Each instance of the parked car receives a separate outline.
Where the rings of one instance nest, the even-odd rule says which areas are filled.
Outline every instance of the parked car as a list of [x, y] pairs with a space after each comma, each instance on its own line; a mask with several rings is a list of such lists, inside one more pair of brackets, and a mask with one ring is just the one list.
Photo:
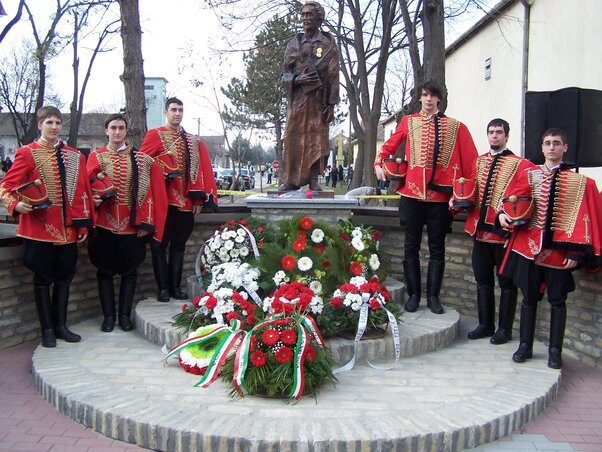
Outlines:
[[[231, 168], [225, 168], [220, 171], [221, 173], [222, 182], [221, 184], [223, 189], [229, 189], [232, 187], [233, 171]], [[242, 185], [240, 176], [238, 176], [237, 181], [233, 188], [235, 190], [239, 189]]]
[[224, 177], [222, 173], [222, 170], [215, 170], [214, 168], [214, 176], [216, 183], [218, 189], [226, 189], [225, 184]]
[[242, 179], [244, 186], [245, 189], [254, 189], [255, 187], [255, 178], [253, 174], [247, 169], [243, 167], [240, 171], [240, 178]]

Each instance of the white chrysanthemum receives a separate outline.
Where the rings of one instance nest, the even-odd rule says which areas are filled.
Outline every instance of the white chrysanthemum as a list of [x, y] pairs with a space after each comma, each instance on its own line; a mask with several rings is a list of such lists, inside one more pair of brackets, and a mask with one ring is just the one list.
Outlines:
[[368, 263], [369, 261], [370, 268], [374, 271], [378, 270], [380, 266], [380, 262], [378, 257], [376, 254], [372, 254], [370, 257]]
[[263, 301], [262, 309], [264, 312], [268, 312], [270, 310], [273, 299], [273, 297], [265, 297]]
[[244, 246], [239, 249], [240, 256], [243, 257], [243, 258], [248, 256], [249, 254], [249, 249], [246, 247]]
[[310, 282], [309, 287], [312, 290], [317, 294], [322, 292], [322, 285], [320, 281], [315, 280]]
[[219, 253], [218, 255], [220, 260], [223, 262], [229, 262], [230, 260], [230, 256], [228, 252], [224, 249], [222, 249]]
[[232, 258], [238, 258], [240, 254], [240, 251], [237, 249], [231, 249], [229, 253]]
[[361, 276], [355, 276], [350, 279], [350, 283], [355, 285], [358, 287], [362, 285], [363, 284], [367, 283], [367, 279], [365, 277]]
[[351, 241], [352, 246], [358, 251], [363, 251], [365, 248], [363, 241], [362, 242], [361, 237], [354, 237]]
[[321, 229], [315, 228], [317, 229], [314, 229], [311, 235], [311, 240], [315, 243], [320, 243], [323, 241], [324, 237], [324, 233]]
[[311, 269], [313, 265], [311, 258], [304, 256], [299, 259], [297, 265], [300, 271], [307, 271]]
[[245, 237], [247, 233], [246, 232], [243, 228], [238, 228], [236, 232], [238, 236], [240, 236]]
[[363, 234], [361, 228], [357, 227], [352, 231], [351, 236], [353, 238], [357, 238], [361, 239]]
[[233, 241], [229, 240], [224, 243], [223, 248], [228, 251], [233, 249], [235, 245]]
[[243, 236], [238, 235], [235, 239], [235, 242], [241, 244], [239, 243], [243, 243], [245, 241], [245, 237]]
[[323, 307], [324, 303], [322, 298], [318, 296], [314, 296], [311, 301], [309, 307], [310, 312], [314, 314], [321, 314]]

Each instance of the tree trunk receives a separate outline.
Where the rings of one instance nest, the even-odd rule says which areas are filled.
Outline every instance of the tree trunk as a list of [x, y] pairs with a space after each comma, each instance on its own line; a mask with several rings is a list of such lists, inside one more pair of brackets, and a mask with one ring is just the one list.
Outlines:
[[447, 91], [445, 85], [445, 55], [444, 14], [444, 9], [443, 0], [426, 0], [424, 4], [423, 15], [424, 45], [424, 61], [423, 65], [424, 73], [424, 80], [433, 80], [439, 84], [443, 90], [443, 98], [438, 106], [441, 111], [445, 111], [447, 104]]
[[75, 148], [77, 147], [79, 125], [77, 120], [78, 106], [79, 76], [79, 56], [78, 51], [79, 39], [79, 29], [80, 25], [78, 21], [79, 17], [75, 11], [74, 16], [73, 54], [73, 61], [72, 65], [73, 69], [73, 90], [72, 101], [70, 107], [70, 121], [69, 134], [67, 142], [68, 146]]
[[141, 31], [138, 0], [119, 0], [121, 15], [121, 30], [124, 60], [124, 72], [120, 78], [124, 84], [126, 104], [125, 113], [129, 120], [129, 128], [128, 133], [130, 145], [139, 147], [147, 130], [146, 117], [146, 109], [144, 89], [144, 74], [141, 44]]

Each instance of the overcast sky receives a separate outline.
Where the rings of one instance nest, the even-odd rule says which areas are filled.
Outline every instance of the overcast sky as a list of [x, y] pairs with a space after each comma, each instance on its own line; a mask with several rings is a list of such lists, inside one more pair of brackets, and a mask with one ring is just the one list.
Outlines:
[[[243, 73], [242, 54], [215, 53], [213, 49], [226, 47], [223, 38], [223, 33], [213, 12], [202, 8], [204, 2], [197, 0], [141, 0], [140, 6], [145, 77], [165, 77], [168, 81], [168, 95], [176, 95], [184, 101], [185, 107], [184, 127], [195, 134], [198, 128], [201, 135], [223, 134], [215, 104], [214, 86], [224, 85], [232, 76], [241, 77]], [[123, 87], [119, 77], [123, 69], [121, 36], [115, 35], [110, 42], [111, 52], [98, 55], [86, 93], [85, 111], [97, 110], [114, 111], [123, 105]], [[61, 93], [65, 104], [64, 111], [68, 108], [72, 90], [71, 48], [67, 48], [64, 54], [50, 61], [48, 65], [54, 88]], [[44, 21], [51, 15], [54, 2], [46, 0], [28, 0], [33, 12], [41, 34], [45, 34], [47, 25]], [[31, 36], [31, 29], [24, 13], [21, 21], [1, 44], [0, 55], [4, 54], [24, 36]], [[478, 19], [479, 14], [471, 14], [462, 21], [447, 27], [452, 40]], [[0, 18], [1, 29], [15, 15], [18, 0], [1, 0], [8, 15]], [[208, 81], [200, 87], [195, 88], [189, 81], [193, 75], [207, 79], [213, 76], [214, 84]], [[81, 67], [87, 66], [88, 56], [81, 50]], [[119, 14], [118, 5], [114, 5], [113, 13], [117, 18]], [[183, 66], [194, 66], [194, 71]], [[341, 126], [345, 132], [349, 126]]]

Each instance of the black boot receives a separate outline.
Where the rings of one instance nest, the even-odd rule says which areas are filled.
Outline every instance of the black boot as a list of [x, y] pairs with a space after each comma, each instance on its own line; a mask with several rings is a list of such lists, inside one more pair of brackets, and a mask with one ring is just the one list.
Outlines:
[[409, 312], [415, 312], [419, 306], [421, 290], [421, 273], [419, 261], [415, 260], [408, 261], [404, 260], [403, 263], [404, 275], [408, 300], [404, 306], [404, 309]]
[[467, 336], [469, 340], [474, 340], [492, 336], [494, 333], [494, 316], [495, 312], [494, 297], [494, 288], [486, 285], [477, 286], [477, 304], [479, 324], [473, 331], [469, 332]]
[[81, 341], [81, 336], [70, 331], [66, 326], [67, 308], [69, 297], [69, 287], [70, 283], [62, 281], [54, 283], [53, 292], [53, 305], [55, 310], [54, 325], [54, 330], [56, 338], [62, 339], [68, 342], [77, 342]]
[[134, 296], [136, 288], [137, 274], [122, 276], [119, 295], [119, 325], [123, 331], [130, 331], [134, 329], [134, 325], [130, 319]]
[[519, 347], [512, 357], [513, 361], [520, 363], [524, 362], [528, 359], [531, 359], [533, 355], [533, 345], [535, 330], [537, 308], [537, 304], [532, 304], [526, 305], [524, 299], [521, 307], [520, 324], [520, 342]]
[[444, 310], [440, 302], [439, 297], [441, 287], [444, 274], [445, 261], [429, 261], [427, 272], [427, 308], [428, 306], [433, 314], [443, 314]]
[[157, 301], [162, 302], [170, 302], [170, 295], [168, 289], [168, 267], [166, 254], [166, 250], [155, 240], [151, 240], [151, 247], [153, 268], [155, 280], [158, 288]]
[[115, 301], [113, 279], [113, 277], [97, 276], [100, 303], [104, 319], [101, 326], [101, 331], [106, 332], [111, 332], [114, 328], [116, 319], [115, 316]]
[[555, 369], [561, 369], [563, 364], [561, 356], [566, 322], [566, 305], [560, 306], [551, 306], [550, 337], [549, 348], [548, 367]]
[[187, 293], [181, 291], [180, 286], [182, 276], [184, 261], [184, 252], [175, 252], [170, 254], [169, 271], [170, 282], [169, 291], [170, 296], [178, 300], [186, 300], [188, 297]]
[[41, 327], [42, 346], [48, 348], [52, 348], [56, 347], [56, 338], [52, 326], [50, 295], [49, 286], [34, 285], [34, 296], [39, 319]]
[[512, 332], [515, 315], [517, 300], [517, 289], [502, 289], [501, 292], [499, 310], [499, 320], [498, 329], [490, 340], [491, 344], [498, 345], [506, 343], [512, 339]]

